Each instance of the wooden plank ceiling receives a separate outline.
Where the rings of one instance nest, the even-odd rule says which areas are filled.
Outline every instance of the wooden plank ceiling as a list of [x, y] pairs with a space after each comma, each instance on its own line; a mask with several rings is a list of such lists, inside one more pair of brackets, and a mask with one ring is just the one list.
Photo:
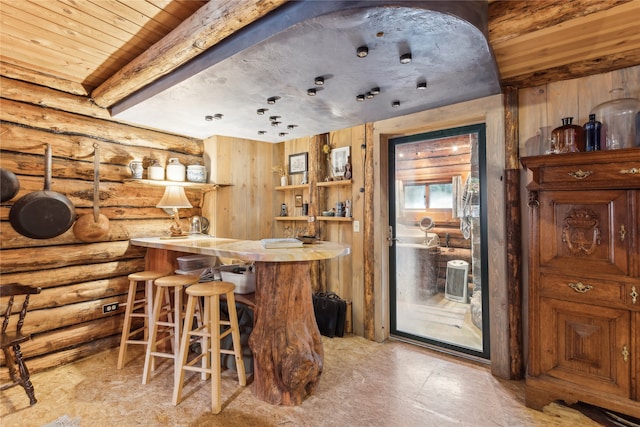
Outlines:
[[[3, 76], [32, 82], [71, 93], [104, 98], [103, 107], [112, 105], [122, 98], [170, 71], [232, 32], [270, 12], [287, 0], [218, 0], [211, 2], [196, 0], [0, 0], [0, 72]], [[525, 87], [640, 64], [640, 31], [636, 30], [640, 17], [640, 0], [564, 0], [508, 1], [489, 1], [489, 40], [495, 54], [503, 85]], [[148, 67], [153, 70], [133, 84], [130, 76]], [[153, 47], [152, 54], [141, 55]], [[183, 57], [176, 61], [179, 51]]]

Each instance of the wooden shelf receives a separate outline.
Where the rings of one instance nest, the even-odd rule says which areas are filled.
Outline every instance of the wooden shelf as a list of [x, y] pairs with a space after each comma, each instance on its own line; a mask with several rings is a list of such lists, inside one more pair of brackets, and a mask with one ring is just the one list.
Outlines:
[[161, 180], [139, 179], [128, 179], [123, 182], [128, 183], [136, 183], [145, 185], [160, 186], [178, 186], [191, 188], [210, 189], [214, 189], [224, 185], [212, 183], [200, 183], [185, 181], [175, 181]]
[[326, 216], [317, 216], [316, 219], [320, 221], [324, 221], [345, 222], [349, 222], [353, 221], [353, 217], [346, 217]]
[[343, 186], [344, 186], [352, 184], [352, 180], [347, 180], [327, 181], [317, 182], [316, 186], [320, 187]]
[[273, 218], [277, 221], [303, 221], [307, 222], [309, 217], [305, 216], [279, 216]]
[[293, 185], [281, 186], [274, 187], [276, 191], [291, 191], [299, 189], [307, 189], [309, 188], [309, 184], [301, 184], [297, 185]]

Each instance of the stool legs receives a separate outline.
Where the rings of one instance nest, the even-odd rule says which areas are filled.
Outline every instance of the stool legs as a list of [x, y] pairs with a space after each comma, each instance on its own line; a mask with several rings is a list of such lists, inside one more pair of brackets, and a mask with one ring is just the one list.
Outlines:
[[[126, 305], [122, 332], [119, 352], [117, 364], [117, 369], [122, 369], [125, 363], [129, 344], [136, 344], [147, 345], [149, 334], [149, 324], [151, 317], [152, 295], [153, 281], [155, 277], [144, 280], [145, 288], [145, 298], [136, 301], [136, 296], [138, 285], [142, 280], [130, 277], [130, 281]], [[142, 327], [131, 332], [132, 319], [138, 317], [144, 318], [144, 323]], [[144, 332], [143, 339], [134, 340], [130, 338], [143, 330]]]
[[[217, 415], [221, 410], [220, 398], [221, 394], [221, 354], [233, 354], [235, 358], [239, 383], [242, 387], [246, 385], [246, 375], [242, 354], [238, 321], [233, 292], [233, 285], [227, 283], [231, 292], [218, 292], [214, 290], [215, 284], [203, 284], [195, 285], [186, 291], [189, 295], [187, 304], [186, 317], [182, 334], [179, 354], [176, 362], [179, 367], [176, 373], [173, 398], [174, 406], [180, 402], [184, 380], [184, 371], [188, 370], [202, 373], [205, 380], [205, 375], [212, 374], [212, 412]], [[200, 296], [204, 296], [204, 321], [202, 326], [192, 330], [192, 326], [196, 301]], [[187, 361], [191, 337], [200, 337], [202, 353], [187, 363]], [[226, 294], [229, 307], [229, 321], [220, 319], [220, 294]], [[220, 340], [230, 334], [232, 335], [233, 350], [220, 349]], [[221, 326], [229, 326], [221, 332]], [[200, 367], [195, 365], [200, 362]]]
[[[163, 357], [173, 359], [175, 364], [176, 356], [179, 348], [181, 327], [182, 309], [183, 304], [182, 299], [183, 286], [174, 286], [173, 308], [172, 309], [169, 289], [167, 288], [157, 290], [152, 311], [152, 320], [150, 325], [149, 344], [147, 348], [143, 373], [142, 383], [147, 384], [150, 378], [151, 372], [155, 367], [155, 357]], [[170, 339], [171, 353], [157, 351], [157, 344]], [[166, 332], [168, 335], [158, 339], [159, 332], [162, 333]], [[167, 315], [167, 321], [159, 321], [162, 315]]]
[[[240, 332], [234, 293], [232, 292], [227, 293], [227, 300], [230, 323], [230, 329], [232, 333], [233, 348], [232, 352], [234, 355], [239, 378], [242, 386], [246, 385], [246, 374], [241, 345]], [[232, 354], [227, 350], [221, 350], [222, 353], [227, 353]], [[219, 310], [219, 301], [217, 305]]]

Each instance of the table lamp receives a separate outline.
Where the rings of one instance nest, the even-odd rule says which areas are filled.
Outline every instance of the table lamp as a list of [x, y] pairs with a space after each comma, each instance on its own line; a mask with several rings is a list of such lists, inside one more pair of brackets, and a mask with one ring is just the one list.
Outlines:
[[191, 208], [192, 206], [186, 196], [183, 187], [179, 186], [168, 186], [165, 188], [165, 192], [160, 202], [155, 206], [158, 208], [169, 208], [173, 210], [172, 218], [174, 222], [169, 230], [172, 237], [181, 236], [184, 234], [180, 225], [178, 211], [179, 208]]

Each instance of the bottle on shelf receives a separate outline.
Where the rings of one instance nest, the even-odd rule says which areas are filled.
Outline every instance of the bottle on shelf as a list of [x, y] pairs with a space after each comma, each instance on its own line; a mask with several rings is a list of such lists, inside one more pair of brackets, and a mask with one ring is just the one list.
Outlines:
[[584, 124], [583, 129], [585, 144], [585, 151], [598, 151], [602, 149], [601, 144], [601, 138], [602, 126], [601, 122], [596, 120], [596, 114], [590, 114], [588, 122]]
[[573, 117], [569, 117], [565, 118], [562, 118], [562, 126], [555, 128], [552, 132], [552, 136], [555, 140], [560, 153], [568, 153], [581, 151], [585, 151], [583, 133], [582, 127], [578, 125], [572, 124]]
[[611, 150], [616, 149], [631, 148], [640, 146], [640, 130], [638, 129], [640, 118], [640, 99], [626, 97], [624, 89], [617, 88], [610, 91], [612, 99], [598, 105], [592, 109], [591, 113], [596, 115], [602, 123], [604, 148], [602, 149]]

